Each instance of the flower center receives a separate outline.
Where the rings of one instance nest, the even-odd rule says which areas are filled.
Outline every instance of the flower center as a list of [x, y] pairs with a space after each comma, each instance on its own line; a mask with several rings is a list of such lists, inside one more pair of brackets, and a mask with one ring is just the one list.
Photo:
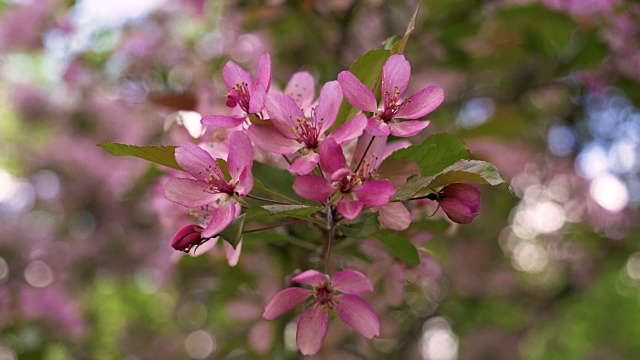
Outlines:
[[315, 296], [316, 300], [320, 305], [327, 306], [331, 308], [333, 307], [333, 292], [328, 286], [324, 285], [315, 289]]
[[243, 82], [244, 83], [236, 83], [234, 88], [228, 93], [226, 103], [227, 106], [232, 108], [239, 105], [241, 109], [248, 113], [249, 113], [249, 104], [250, 96], [248, 88], [248, 84]]
[[397, 112], [399, 108], [400, 93], [399, 88], [395, 85], [395, 90], [393, 94], [387, 91], [383, 95], [384, 99], [383, 100], [383, 110], [378, 112], [378, 116], [382, 121], [387, 122], [393, 118]]
[[[324, 122], [324, 118], [317, 118], [315, 108], [312, 108], [311, 120], [299, 117], [296, 118], [296, 123], [295, 127], [291, 127], [290, 129], [296, 138], [297, 143], [305, 144], [306, 148], [311, 150], [317, 148], [319, 144], [319, 138], [322, 127], [322, 123]], [[303, 109], [300, 110], [304, 113]]]
[[362, 184], [362, 179], [358, 176], [355, 174], [351, 174], [340, 179], [336, 185], [337, 185], [342, 193], [348, 193]]
[[205, 181], [208, 185], [207, 190], [211, 193], [225, 193], [230, 195], [234, 195], [234, 185], [229, 184], [229, 182], [225, 179], [224, 175], [220, 169], [216, 166], [209, 165], [205, 168], [205, 172], [209, 174], [205, 179]]

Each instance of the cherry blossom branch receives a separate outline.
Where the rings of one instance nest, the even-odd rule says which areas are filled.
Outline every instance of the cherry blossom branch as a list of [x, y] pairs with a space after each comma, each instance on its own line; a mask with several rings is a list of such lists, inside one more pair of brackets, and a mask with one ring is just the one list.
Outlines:
[[329, 265], [331, 252], [331, 246], [333, 237], [334, 229], [334, 221], [332, 208], [328, 204], [325, 208], [325, 212], [327, 217], [327, 231], [328, 229], [325, 251], [325, 259], [324, 274], [328, 274]]
[[284, 205], [294, 205], [290, 203], [277, 201], [269, 199], [256, 196], [247, 194], [248, 195], [244, 195], [245, 197], [261, 201]]
[[302, 205], [302, 203], [289, 197], [273, 191], [265, 188], [260, 188], [262, 189], [256, 190], [276, 197], [288, 202], [289, 204]]
[[296, 220], [284, 223], [274, 225], [262, 228], [255, 229], [243, 231], [243, 234], [247, 233], [251, 233], [260, 231], [267, 230], [283, 226], [285, 226], [289, 225], [306, 221], [306, 219], [299, 219], [297, 220]]

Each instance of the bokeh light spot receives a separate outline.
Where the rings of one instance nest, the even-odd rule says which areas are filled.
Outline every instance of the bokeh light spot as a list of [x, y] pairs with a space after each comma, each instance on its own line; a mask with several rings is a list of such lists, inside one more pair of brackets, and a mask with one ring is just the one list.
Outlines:
[[457, 359], [458, 351], [458, 339], [453, 333], [447, 320], [442, 317], [434, 317], [426, 322], [423, 327], [423, 333], [420, 344], [420, 351], [424, 360], [452, 360]]
[[471, 128], [476, 127], [484, 123], [494, 114], [495, 108], [494, 101], [490, 98], [483, 97], [472, 99], [463, 104], [461, 109], [457, 117], [456, 121], [458, 125], [464, 128]]
[[60, 191], [61, 184], [58, 176], [55, 172], [48, 170], [40, 170], [34, 175], [33, 182], [36, 192], [38, 196], [44, 199], [52, 199], [57, 196]]
[[54, 277], [54, 273], [48, 265], [42, 261], [37, 260], [32, 262], [26, 267], [24, 271], [24, 275], [25, 279], [31, 286], [40, 288], [48, 286], [53, 281]]
[[192, 333], [186, 338], [185, 343], [185, 347], [187, 352], [192, 358], [199, 359], [203, 359], [209, 356], [215, 349], [217, 345], [216, 339], [204, 330], [199, 330]]
[[605, 175], [599, 177], [592, 181], [590, 188], [590, 194], [593, 200], [604, 209], [613, 212], [618, 212], [625, 208], [629, 199], [628, 189], [624, 183], [616, 177], [612, 175]]
[[178, 308], [176, 315], [178, 323], [185, 329], [194, 329], [202, 327], [206, 321], [208, 313], [206, 307], [202, 303], [194, 301], [187, 301]]
[[9, 271], [9, 267], [7, 263], [4, 259], [5, 258], [0, 257], [0, 284], [5, 283], [9, 278], [10, 273]]
[[565, 156], [570, 155], [572, 151], [576, 144], [576, 136], [574, 131], [570, 127], [563, 125], [555, 125], [549, 130], [548, 137], [548, 147], [551, 152], [555, 155], [560, 156]]
[[516, 269], [531, 273], [539, 272], [545, 269], [549, 261], [547, 251], [542, 245], [536, 242], [524, 241], [518, 244], [514, 249], [513, 254], [513, 264]]
[[626, 265], [626, 270], [629, 277], [635, 280], [640, 280], [640, 252], [635, 252], [637, 253], [632, 254], [629, 258]]
[[16, 360], [17, 358], [14, 352], [10, 349], [6, 347], [2, 346], [0, 346], [0, 360]]

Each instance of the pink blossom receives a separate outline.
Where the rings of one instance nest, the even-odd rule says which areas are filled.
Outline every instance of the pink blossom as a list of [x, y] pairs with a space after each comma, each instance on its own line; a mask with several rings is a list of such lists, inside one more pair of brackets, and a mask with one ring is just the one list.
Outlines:
[[341, 148], [333, 138], [327, 138], [320, 146], [320, 165], [325, 177], [311, 174], [301, 176], [295, 179], [293, 186], [294, 191], [303, 198], [324, 203], [329, 201], [332, 194], [338, 193], [337, 206], [338, 212], [348, 219], [355, 219], [360, 213], [365, 205], [370, 206], [382, 206], [388, 203], [395, 191], [392, 185], [386, 180], [376, 180], [374, 170], [366, 164], [355, 172], [346, 166], [346, 160]]
[[335, 122], [343, 98], [341, 89], [337, 81], [332, 81], [325, 84], [322, 89], [316, 106], [311, 109], [311, 116], [308, 120], [299, 105], [308, 101], [302, 93], [298, 98], [298, 103], [292, 98], [282, 93], [277, 92], [269, 94], [266, 105], [271, 121], [270, 126], [252, 124], [248, 131], [251, 140], [259, 147], [267, 151], [279, 154], [289, 154], [300, 152], [301, 156], [297, 157], [290, 166], [289, 170], [301, 176], [312, 171], [319, 161], [319, 156], [316, 152], [320, 144], [325, 138], [332, 138], [339, 144], [347, 143], [361, 135], [367, 123], [366, 117], [359, 115], [339, 127], [327, 137], [324, 135]]
[[219, 234], [239, 213], [237, 203], [233, 198], [234, 194], [245, 195], [251, 190], [253, 183], [253, 177], [251, 171], [253, 160], [253, 149], [251, 143], [246, 134], [240, 131], [236, 131], [230, 135], [229, 152], [227, 160], [228, 172], [232, 179], [228, 180], [216, 161], [207, 151], [190, 142], [185, 142], [175, 152], [176, 161], [183, 169], [196, 179], [180, 178], [172, 178], [164, 186], [165, 197], [169, 200], [186, 207], [194, 209], [200, 208], [209, 213], [208, 224], [201, 233], [202, 238], [209, 238]]
[[330, 313], [335, 309], [340, 319], [348, 326], [368, 339], [378, 336], [380, 331], [380, 323], [372, 308], [362, 299], [357, 295], [373, 291], [373, 286], [366, 276], [355, 270], [346, 269], [335, 274], [332, 279], [327, 275], [314, 270], [309, 270], [292, 277], [292, 281], [313, 286], [312, 290], [296, 287], [287, 288], [275, 294], [265, 305], [263, 317], [268, 320], [273, 320], [285, 312], [297, 306], [310, 296], [314, 296], [313, 300], [302, 314], [297, 324], [296, 343], [302, 354], [307, 355], [313, 355], [319, 351], [327, 332]]
[[480, 189], [477, 185], [473, 184], [454, 183], [446, 186], [439, 192], [437, 200], [445, 214], [453, 221], [457, 223], [464, 224], [472, 223], [473, 218], [477, 217], [480, 207]]
[[444, 99], [444, 94], [442, 88], [435, 86], [431, 86], [424, 88], [408, 98], [401, 98], [408, 86], [411, 70], [410, 63], [401, 55], [391, 55], [383, 67], [382, 72], [382, 108], [378, 108], [376, 98], [372, 91], [350, 72], [344, 71], [338, 75], [338, 81], [342, 88], [344, 95], [353, 106], [367, 112], [372, 112], [375, 116], [369, 119], [366, 130], [371, 134], [377, 136], [385, 136], [389, 134], [400, 137], [409, 137], [417, 134], [429, 125], [429, 121], [397, 121], [401, 119], [417, 119], [426, 115], [438, 107]]
[[248, 115], [259, 114], [265, 109], [265, 104], [271, 81], [271, 62], [270, 55], [267, 53], [260, 58], [258, 69], [257, 79], [255, 81], [250, 74], [233, 61], [228, 61], [222, 71], [223, 79], [229, 91], [227, 96], [226, 105], [231, 108], [239, 107], [247, 116], [234, 116], [212, 115], [203, 117], [201, 121], [203, 125], [208, 125], [216, 127], [233, 128], [242, 124]]

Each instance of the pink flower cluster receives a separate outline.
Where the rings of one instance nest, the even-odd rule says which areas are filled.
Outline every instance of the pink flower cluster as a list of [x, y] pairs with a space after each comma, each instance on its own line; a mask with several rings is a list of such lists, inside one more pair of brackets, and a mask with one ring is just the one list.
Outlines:
[[[286, 160], [286, 167], [294, 176], [293, 189], [300, 197], [317, 203], [331, 228], [338, 223], [357, 219], [363, 211], [377, 211], [381, 224], [395, 230], [405, 230], [411, 222], [410, 213], [401, 202], [391, 202], [396, 190], [391, 181], [381, 178], [379, 168], [383, 159], [393, 151], [411, 145], [406, 141], [388, 142], [388, 136], [409, 137], [417, 134], [428, 126], [430, 122], [420, 119], [438, 107], [444, 99], [442, 88], [434, 86], [427, 87], [408, 97], [403, 97], [409, 83], [411, 67], [403, 55], [392, 55], [382, 68], [380, 104], [376, 101], [376, 95], [353, 74], [347, 71], [340, 73], [336, 81], [326, 82], [315, 102], [315, 85], [310, 73], [295, 73], [283, 92], [271, 90], [271, 57], [267, 53], [260, 58], [256, 79], [238, 65], [229, 60], [222, 72], [227, 89], [226, 106], [232, 109], [233, 115], [213, 115], [202, 118], [202, 124], [215, 129], [229, 129], [228, 151], [215, 151], [223, 155], [216, 159], [204, 148], [189, 141], [182, 144], [175, 152], [176, 161], [191, 178], [171, 178], [163, 188], [167, 199], [188, 208], [199, 223], [185, 226], [174, 235], [172, 248], [186, 252], [218, 236], [249, 205], [241, 198], [246, 197], [264, 201], [270, 200], [250, 195], [254, 181], [252, 171], [253, 162], [266, 152]], [[292, 277], [291, 281], [312, 286], [312, 290], [294, 287], [280, 291], [267, 302], [263, 314], [265, 319], [271, 320], [302, 303], [307, 297], [314, 297], [298, 321], [297, 344], [303, 354], [314, 354], [319, 351], [327, 331], [330, 315], [334, 310], [343, 322], [368, 339], [379, 335], [379, 321], [372, 309], [359, 295], [373, 290], [373, 284], [361, 273], [354, 270], [343, 270], [330, 276], [311, 269]], [[448, 216], [455, 222], [469, 223], [479, 210], [479, 190], [473, 185], [455, 184], [425, 198], [437, 201]], [[363, 111], [343, 123], [335, 126], [344, 97], [354, 107]], [[229, 265], [237, 265], [242, 241], [235, 248], [224, 242]]]

